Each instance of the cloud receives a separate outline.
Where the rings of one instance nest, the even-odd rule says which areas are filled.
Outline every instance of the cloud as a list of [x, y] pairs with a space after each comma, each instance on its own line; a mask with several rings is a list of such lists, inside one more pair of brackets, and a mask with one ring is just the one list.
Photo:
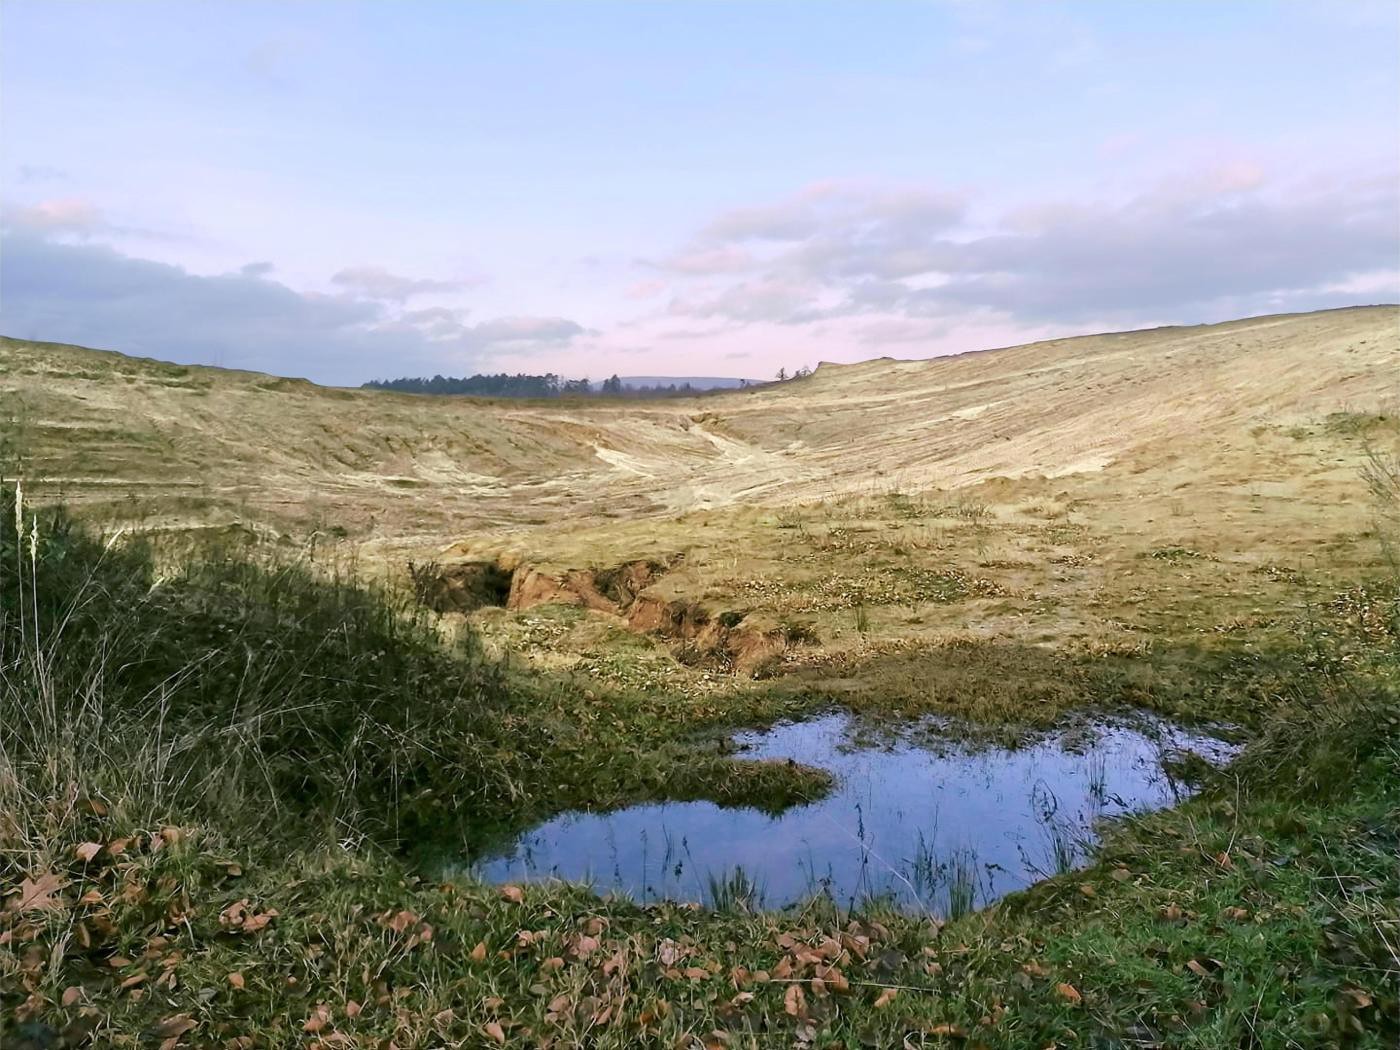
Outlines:
[[702, 240], [722, 242], [754, 240], [791, 241], [804, 239], [817, 231], [820, 222], [816, 207], [824, 193], [820, 188], [803, 192], [793, 199], [766, 206], [739, 208], [723, 214], [711, 222], [701, 233]]
[[443, 340], [458, 338], [464, 330], [465, 311], [442, 307], [434, 307], [403, 312], [400, 318], [401, 321], [414, 327], [430, 339]]
[[742, 322], [771, 321], [791, 322], [810, 318], [816, 307], [816, 294], [821, 290], [805, 284], [773, 278], [747, 281], [732, 285], [712, 296], [693, 299], [677, 299], [672, 301], [670, 311], [675, 314], [704, 318], [720, 318]]
[[1394, 178], [1346, 179], [1305, 186], [1271, 185], [1262, 178], [1239, 172], [1222, 172], [1215, 178], [1179, 180], [1158, 186], [1118, 206], [1071, 206], [1045, 211], [1039, 223], [997, 232], [949, 247], [948, 280], [936, 287], [913, 290], [902, 300], [912, 313], [966, 306], [999, 309], [1026, 321], [1059, 321], [1108, 316], [1194, 315], [1214, 309], [1243, 312], [1340, 305], [1328, 286], [1392, 265], [1400, 252], [1400, 198]]
[[20, 338], [69, 342], [186, 363], [216, 364], [312, 378], [322, 382], [355, 383], [380, 375], [470, 371], [492, 350], [566, 345], [583, 327], [562, 318], [503, 318], [465, 326], [460, 312], [443, 310], [408, 311], [394, 317], [381, 302], [341, 295], [304, 294], [271, 279], [260, 268], [215, 276], [196, 275], [169, 264], [129, 256], [102, 244], [61, 242], [28, 229], [11, 227], [0, 255], [0, 286], [5, 334]]
[[7, 212], [6, 221], [13, 226], [43, 233], [72, 233], [88, 235], [111, 228], [100, 210], [90, 202], [79, 198], [66, 198], [44, 201], [32, 205], [20, 207]]
[[723, 245], [719, 246], [693, 246], [676, 253], [657, 264], [660, 268], [676, 273], [691, 275], [708, 275], [741, 272], [752, 267], [756, 261], [750, 252], [735, 246]]
[[942, 322], [919, 318], [889, 317], [877, 319], [861, 325], [856, 332], [856, 337], [864, 344], [882, 345], [895, 343], [926, 342], [940, 338], [948, 333], [949, 326]]
[[516, 349], [522, 344], [554, 344], [568, 342], [576, 336], [587, 334], [586, 330], [574, 321], [560, 317], [525, 317], [516, 316], [499, 318], [481, 323], [468, 329], [471, 337], [484, 345], [504, 344]]
[[[986, 311], [1024, 325], [1214, 318], [1253, 312], [1319, 308], [1359, 301], [1345, 289], [1376, 288], [1400, 256], [1400, 182], [1394, 173], [1279, 179], [1252, 164], [1234, 163], [1186, 171], [1143, 187], [1133, 196], [1112, 200], [1039, 199], [991, 212], [950, 191], [820, 183], [773, 205], [731, 210], [702, 227], [684, 252], [758, 251], [725, 282], [681, 278], [669, 312], [697, 317], [796, 324], [837, 317], [946, 318]], [[888, 325], [861, 336], [902, 341], [919, 328]]]
[[17, 170], [18, 178], [21, 183], [38, 183], [67, 180], [69, 173], [64, 169], [49, 165], [35, 164], [20, 164]]
[[659, 280], [639, 280], [626, 287], [623, 292], [623, 297], [634, 300], [640, 300], [652, 298], [665, 292], [667, 288], [666, 282]]
[[347, 289], [352, 294], [370, 299], [401, 303], [412, 297], [420, 295], [458, 291], [468, 287], [468, 282], [410, 278], [394, 274], [379, 267], [363, 266], [342, 269], [331, 277], [332, 283]]
[[275, 270], [274, 264], [269, 261], [259, 261], [246, 264], [239, 269], [240, 274], [247, 277], [263, 277]]
[[945, 231], [963, 218], [967, 202], [961, 193], [918, 187], [880, 187], [851, 182], [828, 181], [811, 184], [787, 199], [770, 205], [735, 209], [722, 214], [701, 229], [697, 237], [697, 248], [709, 246], [713, 251], [743, 243], [788, 244], [817, 241], [853, 241], [866, 234], [899, 232], [901, 236], [924, 235]]
[[418, 333], [435, 344], [446, 344], [476, 352], [486, 351], [516, 353], [565, 345], [579, 335], [593, 334], [572, 320], [560, 317], [512, 316], [500, 317], [469, 325], [465, 321], [466, 312], [440, 307], [403, 312], [393, 324], [395, 328]]
[[5, 207], [3, 217], [4, 226], [12, 229], [28, 231], [39, 235], [90, 238], [101, 236], [128, 238], [165, 242], [189, 242], [192, 238], [182, 234], [116, 223], [110, 220], [105, 211], [88, 199], [77, 197], [68, 197], [43, 200], [33, 204]]

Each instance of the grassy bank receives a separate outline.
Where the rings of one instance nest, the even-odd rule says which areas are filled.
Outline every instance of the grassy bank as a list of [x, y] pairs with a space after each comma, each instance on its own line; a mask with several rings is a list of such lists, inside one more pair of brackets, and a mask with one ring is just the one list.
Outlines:
[[1097, 864], [950, 924], [881, 910], [842, 915], [824, 903], [770, 916], [599, 900], [582, 889], [424, 883], [401, 859], [402, 849], [444, 829], [469, 838], [565, 805], [669, 796], [778, 804], [822, 789], [820, 775], [786, 766], [734, 762], [684, 732], [738, 717], [771, 717], [813, 702], [805, 693], [760, 692], [698, 705], [646, 691], [595, 697], [483, 658], [468, 633], [451, 637], [394, 594], [298, 564], [267, 566], [229, 549], [170, 558], [140, 542], [101, 542], [54, 511], [34, 517], [0, 500], [0, 891], [0, 1006], [5, 1046], [736, 1046], [1391, 1046], [1397, 1037], [1400, 762], [1396, 591], [1384, 582], [1351, 589], [1297, 630], [1285, 663], [1269, 662], [1269, 702], [1249, 711], [1259, 735], [1235, 767], [1185, 806], [1132, 821], [1108, 839]]

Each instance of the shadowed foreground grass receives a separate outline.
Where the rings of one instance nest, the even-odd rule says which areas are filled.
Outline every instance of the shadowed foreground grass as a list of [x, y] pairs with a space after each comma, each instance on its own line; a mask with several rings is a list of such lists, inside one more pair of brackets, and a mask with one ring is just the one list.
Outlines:
[[948, 924], [871, 905], [858, 915], [838, 913], [826, 902], [768, 916], [600, 900], [582, 888], [428, 883], [415, 876], [398, 851], [450, 816], [470, 826], [506, 823], [565, 801], [697, 795], [724, 781], [734, 801], [796, 797], [821, 785], [804, 771], [736, 762], [676, 743], [655, 697], [600, 705], [544, 685], [531, 690], [382, 591], [225, 555], [201, 555], [161, 573], [141, 545], [102, 545], [57, 514], [17, 514], [12, 493], [0, 503], [0, 1023], [4, 1046], [464, 1047], [1394, 1046], [1400, 933], [1400, 709], [1396, 704], [1397, 606], [1393, 588], [1359, 588], [1300, 643], [1299, 672], [1240, 761], [1184, 807], [1131, 820], [1109, 837], [1095, 864]]

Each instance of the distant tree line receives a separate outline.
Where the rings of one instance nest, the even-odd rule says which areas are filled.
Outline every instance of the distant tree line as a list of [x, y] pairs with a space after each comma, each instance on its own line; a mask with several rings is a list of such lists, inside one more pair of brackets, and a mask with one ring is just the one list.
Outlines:
[[807, 378], [813, 373], [812, 369], [804, 365], [800, 367], [789, 374], [785, 367], [780, 368], [776, 374], [776, 382], [787, 382], [787, 381]]
[[[553, 373], [540, 375], [499, 373], [495, 374], [477, 374], [467, 377], [406, 377], [384, 380], [372, 380], [363, 384], [363, 388], [432, 395], [462, 395], [515, 398], [596, 397], [653, 398], [697, 396], [734, 388], [700, 388], [688, 383], [661, 385], [628, 385], [616, 374], [596, 384], [587, 378], [565, 380]], [[790, 373], [783, 367], [776, 375], [777, 383], [805, 378], [813, 373], [810, 368], [803, 366]], [[750, 388], [749, 380], [742, 380], [740, 388]]]
[[404, 377], [386, 380], [373, 380], [362, 384], [365, 388], [438, 395], [466, 395], [531, 398], [554, 397], [560, 394], [560, 377], [554, 374], [538, 375], [500, 373], [495, 375], [479, 374], [468, 377], [446, 377], [440, 374], [430, 377]]
[[[690, 383], [662, 385], [626, 385], [617, 374], [596, 384], [587, 378], [566, 380], [555, 374], [534, 375], [501, 373], [492, 375], [479, 374], [468, 377], [405, 377], [387, 380], [373, 380], [363, 384], [364, 388], [433, 395], [467, 395], [493, 397], [543, 398], [591, 396], [647, 398], [695, 396], [711, 392], [708, 388], [695, 387]], [[747, 379], [740, 385], [749, 386]]]

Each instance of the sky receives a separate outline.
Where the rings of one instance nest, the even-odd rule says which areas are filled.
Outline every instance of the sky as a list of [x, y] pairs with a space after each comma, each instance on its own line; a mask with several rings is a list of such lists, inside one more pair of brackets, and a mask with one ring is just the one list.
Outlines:
[[760, 379], [823, 361], [926, 357], [1063, 335], [1400, 300], [1400, 3], [1358, 0], [1105, 3], [945, 0], [450, 3], [445, 0], [256, 2], [0, 1], [0, 333], [353, 385], [372, 378], [499, 371], [588, 375], [728, 375]]

